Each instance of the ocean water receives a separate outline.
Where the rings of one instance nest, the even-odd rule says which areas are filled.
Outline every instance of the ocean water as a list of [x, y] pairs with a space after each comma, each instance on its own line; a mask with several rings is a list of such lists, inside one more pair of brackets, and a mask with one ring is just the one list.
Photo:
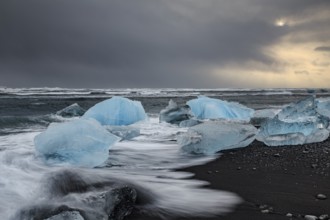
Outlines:
[[[193, 179], [191, 173], [179, 172], [174, 170], [181, 168], [200, 164], [204, 164], [221, 156], [220, 154], [212, 156], [191, 156], [182, 152], [176, 142], [176, 135], [180, 132], [185, 132], [187, 128], [180, 128], [174, 125], [159, 122], [158, 118], [160, 110], [164, 108], [170, 99], [182, 104], [199, 95], [204, 95], [231, 101], [235, 101], [255, 109], [278, 109], [291, 102], [313, 94], [319, 97], [330, 96], [330, 90], [322, 89], [313, 90], [301, 89], [270, 89], [266, 90], [250, 89], [108, 89], [73, 89], [51, 88], [30, 88], [22, 89], [0, 88], [0, 219], [14, 219], [17, 212], [28, 207], [62, 204], [77, 208], [84, 209], [84, 205], [76, 201], [82, 201], [92, 194], [97, 193], [97, 189], [84, 193], [77, 193], [73, 196], [65, 196], [56, 195], [52, 187], [55, 176], [64, 172], [77, 174], [83, 183], [92, 185], [96, 183], [107, 185], [109, 181], [126, 183], [136, 186], [143, 195], [147, 195], [151, 198], [149, 202], [144, 204], [139, 204], [139, 208], [149, 214], [164, 216], [169, 215], [188, 216], [207, 216], [223, 214], [231, 211], [242, 199], [234, 193], [202, 188], [209, 183]], [[108, 160], [102, 166], [92, 169], [64, 166], [46, 166], [35, 152], [33, 138], [48, 127], [49, 123], [73, 120], [55, 115], [57, 111], [76, 102], [86, 110], [96, 103], [115, 95], [118, 95], [141, 101], [148, 115], [148, 120], [133, 125], [141, 129], [141, 135], [129, 141], [123, 141], [116, 144], [110, 150]], [[62, 183], [68, 181], [63, 176]]]

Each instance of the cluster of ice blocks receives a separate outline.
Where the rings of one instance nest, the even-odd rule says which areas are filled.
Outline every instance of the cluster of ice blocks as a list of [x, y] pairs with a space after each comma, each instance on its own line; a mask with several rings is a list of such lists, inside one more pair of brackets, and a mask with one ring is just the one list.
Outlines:
[[263, 123], [257, 136], [257, 140], [264, 142], [268, 146], [297, 145], [310, 143], [321, 142], [325, 140], [329, 137], [329, 130], [327, 130], [329, 123], [329, 118], [319, 114], [317, 110], [317, 102], [313, 96], [295, 103], [293, 103], [284, 108], [273, 118]]
[[[86, 167], [94, 167], [99, 165], [108, 159], [109, 150], [111, 146], [121, 139], [130, 139], [140, 134], [139, 129], [120, 125], [129, 125], [146, 118], [146, 114], [140, 102], [134, 101], [121, 97], [114, 97], [99, 103], [92, 107], [84, 114], [82, 118], [59, 124], [54, 123], [49, 126], [47, 130], [36, 136], [34, 140], [36, 149], [41, 156], [46, 159], [47, 163], [52, 164], [62, 163]], [[65, 112], [76, 113], [76, 110], [79, 110], [78, 105], [72, 105], [62, 111]], [[106, 127], [101, 125], [108, 125]]]
[[330, 99], [317, 100], [312, 96], [308, 98], [289, 105], [280, 110], [274, 109], [270, 109], [260, 110], [254, 113], [253, 117], [261, 126], [258, 131], [251, 125], [235, 122], [236, 119], [247, 120], [251, 118], [253, 111], [242, 105], [235, 103], [231, 103], [206, 97], [202, 97], [189, 101], [188, 104], [196, 117], [201, 119], [224, 118], [229, 121], [223, 121], [205, 122], [202, 124], [191, 127], [186, 134], [178, 136], [178, 142], [184, 151], [200, 154], [211, 154], [226, 149], [242, 147], [246, 146], [254, 140], [256, 133], [256, 139], [270, 146], [298, 145], [325, 141], [329, 136], [329, 131], [330, 105]]
[[[178, 136], [177, 141], [184, 151], [196, 154], [213, 154], [221, 150], [245, 147], [256, 139], [263, 142], [269, 146], [296, 145], [325, 141], [329, 135], [330, 99], [317, 100], [311, 97], [289, 105], [280, 110], [262, 110], [254, 114], [254, 110], [239, 104], [206, 97], [200, 97], [187, 102], [187, 106], [180, 107], [171, 100], [168, 106], [160, 112], [160, 121], [176, 124], [182, 127], [190, 127], [187, 132]], [[97, 104], [89, 109], [80, 119], [58, 124], [51, 124], [46, 131], [35, 137], [35, 145], [38, 152], [50, 162], [62, 162], [82, 166], [95, 167], [107, 160], [109, 148], [120, 139], [128, 140], [141, 134], [138, 128], [126, 126], [145, 119], [147, 117], [143, 107], [140, 102], [120, 97], [114, 97]], [[246, 123], [253, 117], [264, 118], [258, 131], [253, 125]]]

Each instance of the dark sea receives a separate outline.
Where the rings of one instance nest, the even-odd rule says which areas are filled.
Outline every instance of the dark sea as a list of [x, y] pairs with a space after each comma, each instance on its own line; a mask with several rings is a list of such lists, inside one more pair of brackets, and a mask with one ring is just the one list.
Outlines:
[[[63, 205], [88, 212], [92, 208], [89, 199], [100, 194], [100, 189], [91, 187], [85, 192], [76, 192], [69, 195], [61, 195], [54, 191], [54, 181], [59, 181], [62, 185], [71, 184], [68, 175], [58, 175], [64, 172], [79, 176], [79, 180], [85, 184], [93, 186], [97, 183], [105, 188], [109, 182], [113, 183], [134, 185], [138, 190], [149, 201], [138, 203], [140, 210], [162, 216], [170, 215], [187, 216], [208, 216], [230, 212], [242, 199], [234, 193], [203, 188], [207, 183], [202, 181], [191, 179], [192, 173], [179, 172], [175, 169], [206, 163], [217, 158], [220, 154], [212, 156], [190, 156], [182, 153], [175, 140], [178, 133], [187, 131], [187, 129], [165, 123], [159, 123], [159, 112], [166, 107], [170, 99], [181, 105], [198, 96], [203, 95], [224, 100], [238, 102], [256, 110], [271, 109], [279, 109], [291, 102], [313, 95], [317, 97], [330, 97], [330, 90], [324, 89], [74, 89], [52, 88], [28, 88], [24, 89], [0, 88], [0, 220], [20, 218], [29, 219], [32, 212], [22, 212], [22, 210], [45, 210], [49, 207], [54, 207]], [[133, 125], [140, 129], [141, 135], [131, 140], [116, 143], [110, 150], [108, 161], [96, 168], [73, 167], [68, 165], [48, 166], [36, 153], [33, 140], [36, 135], [45, 130], [50, 123], [61, 123], [75, 119], [60, 117], [56, 112], [74, 103], [78, 103], [82, 108], [87, 109], [100, 102], [113, 96], [121, 96], [140, 101], [148, 116], [148, 120]]]

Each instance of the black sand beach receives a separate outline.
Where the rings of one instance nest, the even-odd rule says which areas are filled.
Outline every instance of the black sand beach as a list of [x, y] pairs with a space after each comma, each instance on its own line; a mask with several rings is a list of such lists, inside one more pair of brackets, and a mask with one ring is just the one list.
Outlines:
[[[235, 192], [245, 201], [236, 208], [235, 211], [225, 216], [221, 216], [201, 218], [188, 218], [191, 219], [211, 219], [234, 220], [251, 219], [256, 220], [263, 219], [267, 220], [290, 219], [287, 214], [292, 213], [291, 219], [303, 219], [305, 215], [310, 215], [319, 216], [330, 213], [330, 139], [324, 142], [300, 146], [268, 147], [261, 143], [256, 141], [246, 148], [227, 151], [223, 152], [220, 158], [208, 164], [184, 169], [183, 171], [191, 172], [195, 174], [194, 178], [208, 181], [210, 185], [205, 187]], [[126, 219], [134, 220], [155, 220], [160, 218], [153, 217], [149, 217], [136, 212]], [[328, 198], [323, 200], [315, 198], [319, 194], [325, 194]], [[172, 218], [175, 219], [187, 219], [185, 218]]]

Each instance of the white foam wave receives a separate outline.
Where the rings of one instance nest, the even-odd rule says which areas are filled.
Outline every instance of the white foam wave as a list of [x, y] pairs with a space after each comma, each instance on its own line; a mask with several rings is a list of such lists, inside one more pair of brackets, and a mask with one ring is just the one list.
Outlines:
[[[111, 150], [107, 166], [100, 169], [79, 169], [80, 174], [88, 174], [89, 178], [100, 176], [122, 179], [149, 190], [155, 197], [155, 204], [144, 208], [159, 215], [167, 215], [198, 216], [222, 214], [231, 210], [233, 206], [240, 202], [240, 198], [232, 193], [201, 188], [206, 182], [188, 179], [192, 175], [184, 172], [175, 172], [171, 169], [206, 163], [216, 157], [194, 157], [183, 154], [174, 140], [176, 134], [185, 130], [172, 125], [158, 123], [158, 118], [151, 118], [135, 125], [141, 129], [141, 136], [129, 141], [117, 143]], [[43, 183], [44, 178], [50, 173], [63, 169], [63, 167], [50, 167], [43, 164], [41, 159], [36, 157], [34, 148], [33, 139], [39, 132], [29, 132], [0, 136], [0, 215], [0, 219], [7, 219], [21, 208], [29, 204], [35, 204], [43, 201], [45, 189]], [[77, 168], [67, 168], [75, 170]]]
[[[107, 97], [117, 95], [125, 96], [130, 97], [185, 97], [202, 95], [213, 96], [240, 96], [244, 95], [259, 96], [286, 95], [298, 94], [301, 95], [306, 95], [310, 94], [310, 89], [269, 89], [231, 88], [202, 89], [186, 88], [175, 89], [173, 88], [161, 88], [157, 89], [153, 88], [108, 89], [107, 88], [101, 89], [80, 89], [58, 88], [50, 88], [46, 87], [44, 88], [0, 88], [0, 94], [16, 95], [24, 97], [37, 96], [45, 96], [56, 97], [60, 96], [71, 97]], [[330, 93], [328, 90], [323, 89], [315, 89], [314, 94], [320, 94], [325, 95]]]

